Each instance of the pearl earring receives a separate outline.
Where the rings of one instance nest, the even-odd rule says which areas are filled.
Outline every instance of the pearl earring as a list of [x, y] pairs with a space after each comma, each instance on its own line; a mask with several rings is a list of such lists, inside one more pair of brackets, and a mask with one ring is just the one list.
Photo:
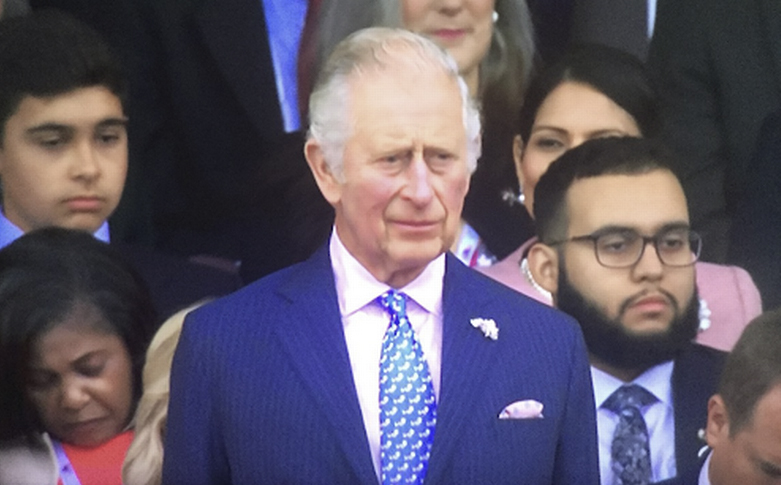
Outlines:
[[498, 12], [494, 10], [492, 14], [492, 19], [494, 24], [495, 23], [498, 21], [499, 17], [499, 16]]
[[502, 192], [501, 196], [502, 200], [510, 206], [517, 204], [523, 205], [525, 201], [525, 195], [524, 195], [521, 187], [519, 187], [519, 192], [515, 193], [512, 189], [506, 189]]

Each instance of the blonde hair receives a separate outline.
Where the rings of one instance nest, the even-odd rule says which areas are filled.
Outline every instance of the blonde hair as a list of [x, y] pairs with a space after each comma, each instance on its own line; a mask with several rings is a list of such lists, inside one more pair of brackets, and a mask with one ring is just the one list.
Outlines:
[[122, 469], [122, 477], [124, 485], [162, 485], [163, 444], [169, 399], [171, 365], [185, 317], [191, 311], [205, 303], [201, 302], [182, 310], [167, 319], [156, 333], [147, 351], [146, 360], [143, 370], [143, 393], [136, 410], [135, 419], [135, 435], [126, 455]]

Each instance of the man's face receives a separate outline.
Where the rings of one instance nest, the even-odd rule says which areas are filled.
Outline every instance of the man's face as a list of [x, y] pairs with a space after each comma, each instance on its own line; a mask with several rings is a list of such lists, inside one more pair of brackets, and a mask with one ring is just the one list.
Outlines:
[[[627, 268], [607, 268], [597, 261], [593, 241], [568, 242], [561, 247], [559, 269], [559, 287], [557, 293], [557, 306], [581, 321], [591, 354], [613, 366], [649, 366], [672, 357], [679, 347], [695, 336], [697, 319], [694, 266], [672, 267], [662, 264], [653, 246], [649, 244], [638, 262]], [[688, 226], [688, 215], [685, 197], [677, 179], [668, 171], [658, 170], [642, 175], [608, 175], [584, 179], [575, 182], [568, 192], [567, 203], [569, 218], [568, 238], [597, 233], [609, 229], [632, 230], [644, 236], [654, 235], [669, 227]], [[636, 344], [636, 352], [621, 352]]]
[[427, 264], [451, 246], [458, 228], [463, 201], [469, 186], [469, 174], [467, 166], [467, 139], [463, 119], [461, 97], [457, 82], [439, 70], [394, 58], [394, 67], [368, 71], [352, 76], [349, 111], [353, 131], [345, 146], [343, 161], [343, 177], [323, 193], [335, 208], [337, 233], [347, 249], [375, 278], [396, 287], [403, 286], [419, 274]]
[[776, 385], [758, 401], [752, 419], [746, 426], [733, 435], [729, 436], [729, 424], [713, 428], [712, 416], [713, 406], [723, 406], [723, 401], [717, 400], [718, 395], [711, 399], [709, 412], [708, 435], [708, 443], [713, 449], [709, 472], [710, 481], [714, 485], [750, 484], [755, 485], [781, 484], [781, 385]]
[[7, 121], [0, 151], [0, 176], [3, 192], [3, 212], [8, 219], [25, 232], [43, 227], [56, 226], [93, 232], [98, 229], [114, 210], [119, 202], [125, 181], [127, 166], [127, 146], [126, 121], [119, 98], [104, 87], [89, 87], [46, 98], [27, 96], [21, 102], [17, 110]]

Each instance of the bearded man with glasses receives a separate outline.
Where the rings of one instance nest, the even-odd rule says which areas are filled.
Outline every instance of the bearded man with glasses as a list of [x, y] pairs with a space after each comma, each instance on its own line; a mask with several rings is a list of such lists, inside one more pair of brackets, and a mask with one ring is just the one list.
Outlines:
[[672, 155], [653, 141], [636, 138], [607, 138], [589, 141], [569, 151], [550, 166], [537, 185], [534, 205], [539, 241], [529, 252], [529, 266], [535, 280], [553, 295], [556, 306], [576, 318], [582, 327], [589, 354], [597, 414], [601, 484], [641, 485], [669, 479], [698, 466], [698, 451], [704, 445], [698, 433], [706, 424], [708, 398], [715, 392], [725, 353], [692, 343], [700, 321], [694, 264], [698, 259], [702, 244], [699, 235], [690, 229], [687, 201], [680, 183], [670, 168]]

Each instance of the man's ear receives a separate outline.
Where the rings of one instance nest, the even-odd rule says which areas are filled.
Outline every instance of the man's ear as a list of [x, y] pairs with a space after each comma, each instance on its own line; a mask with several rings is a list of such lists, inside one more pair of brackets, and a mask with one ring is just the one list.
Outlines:
[[325, 159], [322, 148], [318, 142], [311, 138], [307, 140], [304, 149], [305, 157], [317, 184], [324, 198], [332, 205], [337, 204], [341, 197], [341, 184], [332, 171]]
[[527, 257], [530, 271], [535, 281], [544, 289], [555, 295], [558, 291], [559, 259], [558, 251], [551, 247], [537, 241], [529, 250]]
[[730, 439], [729, 432], [729, 418], [725, 404], [721, 396], [717, 394], [709, 398], [708, 407], [708, 413], [706, 429], [706, 440], [709, 446], [713, 448], [721, 442]]
[[522, 162], [524, 146], [524, 143], [520, 135], [516, 135], [513, 139], [513, 154], [514, 162], [516, 173], [520, 187], [523, 188], [525, 182], [523, 173], [522, 168]]

